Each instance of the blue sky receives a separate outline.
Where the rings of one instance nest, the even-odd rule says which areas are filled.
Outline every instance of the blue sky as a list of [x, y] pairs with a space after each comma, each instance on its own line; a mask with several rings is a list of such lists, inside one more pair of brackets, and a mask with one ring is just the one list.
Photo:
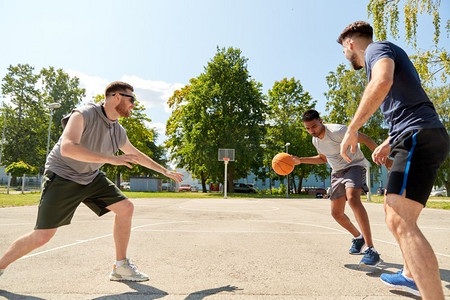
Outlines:
[[[109, 82], [116, 80], [124, 80], [134, 85], [139, 100], [145, 104], [147, 115], [153, 120], [149, 126], [157, 128], [160, 133], [159, 144], [164, 140], [164, 126], [170, 114], [166, 102], [175, 90], [187, 84], [190, 78], [197, 77], [215, 54], [217, 46], [239, 48], [248, 60], [248, 68], [252, 77], [263, 84], [263, 91], [267, 92], [278, 79], [295, 77], [317, 102], [317, 109], [325, 113], [325, 100], [323, 93], [327, 91], [326, 76], [341, 63], [347, 63], [336, 38], [345, 26], [356, 20], [372, 21], [367, 16], [367, 0], [271, 0], [229, 0], [225, 1], [205, 0], [131, 0], [125, 1], [87, 0], [68, 1], [32, 0], [20, 0], [16, 1], [0, 0], [0, 35], [2, 39], [0, 54], [0, 79], [6, 74], [8, 66], [26, 62], [35, 67], [36, 73], [43, 67], [54, 66], [80, 78], [82, 87], [87, 89], [86, 103], [93, 95], [101, 93]], [[426, 49], [432, 45], [432, 31], [430, 18], [420, 18], [418, 31], [420, 47]], [[441, 18], [444, 24], [450, 17], [450, 1], [441, 1]], [[449, 49], [449, 40], [442, 24], [441, 46]], [[411, 53], [401, 38], [397, 43]]]

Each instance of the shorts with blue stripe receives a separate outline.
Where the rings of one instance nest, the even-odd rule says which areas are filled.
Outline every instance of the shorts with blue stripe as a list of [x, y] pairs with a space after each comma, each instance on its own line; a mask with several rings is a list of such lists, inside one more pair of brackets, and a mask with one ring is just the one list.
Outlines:
[[444, 128], [433, 128], [429, 129], [420, 129], [406, 132], [399, 136], [391, 147], [391, 152], [390, 156], [394, 158], [394, 161], [390, 171], [387, 186], [387, 193], [392, 193], [402, 195], [406, 190], [406, 198], [422, 203], [425, 206], [436, 179], [438, 170], [449, 154], [450, 144], [449, 136]]

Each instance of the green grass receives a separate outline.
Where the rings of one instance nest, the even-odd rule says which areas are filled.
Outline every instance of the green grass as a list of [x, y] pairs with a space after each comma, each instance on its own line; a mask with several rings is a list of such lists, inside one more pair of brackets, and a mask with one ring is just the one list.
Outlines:
[[35, 205], [39, 203], [40, 195], [39, 191], [34, 193], [16, 194], [12, 194], [0, 193], [0, 207], [26, 206], [31, 205]]
[[[224, 197], [223, 193], [215, 192], [210, 193], [194, 192], [175, 193], [171, 192], [124, 192], [127, 197], [132, 198], [203, 198], [207, 199], [210, 198], [222, 198]], [[0, 208], [7, 207], [38, 205], [40, 197], [40, 192], [32, 192], [34, 193], [16, 194], [10, 194], [0, 193]], [[433, 197], [428, 200], [427, 207], [430, 208], [443, 209], [450, 210], [450, 198], [446, 197]], [[274, 199], [278, 198], [281, 199], [287, 197], [284, 195], [258, 194], [250, 194], [231, 193], [227, 194], [228, 198], [253, 198], [257, 199], [268, 198]], [[383, 196], [371, 195], [371, 203], [383, 203]], [[315, 197], [312, 195], [290, 195], [290, 199], [313, 198]], [[362, 201], [367, 203], [367, 197], [362, 195]]]

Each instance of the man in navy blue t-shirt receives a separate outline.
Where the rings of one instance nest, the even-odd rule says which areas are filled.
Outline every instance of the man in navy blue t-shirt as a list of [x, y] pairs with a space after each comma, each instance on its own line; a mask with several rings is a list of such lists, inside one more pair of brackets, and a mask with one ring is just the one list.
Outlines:
[[339, 37], [338, 42], [342, 45], [345, 56], [356, 70], [365, 67], [368, 83], [354, 117], [351, 121], [341, 145], [341, 154], [345, 160], [350, 161], [347, 151], [355, 152], [357, 145], [358, 131], [379, 107], [389, 127], [389, 137], [373, 151], [372, 158], [376, 164], [384, 164], [388, 156], [394, 159], [390, 172], [385, 197], [386, 223], [398, 242], [403, 253], [404, 269], [396, 274], [382, 274], [381, 279], [388, 286], [400, 288], [416, 295], [421, 295], [426, 299], [444, 299], [437, 260], [433, 250], [416, 223], [421, 211], [425, 206], [436, 177], [438, 169], [449, 153], [450, 143], [448, 135], [436, 112], [434, 107], [422, 87], [417, 71], [405, 52], [399, 47], [387, 41], [373, 42], [373, 30], [369, 23], [358, 21], [347, 26]]

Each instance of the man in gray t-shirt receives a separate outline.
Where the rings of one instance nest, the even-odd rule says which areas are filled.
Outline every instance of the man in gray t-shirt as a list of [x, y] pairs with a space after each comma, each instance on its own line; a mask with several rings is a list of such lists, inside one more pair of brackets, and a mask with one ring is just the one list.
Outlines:
[[[19, 238], [11, 245], [0, 259], [0, 276], [7, 266], [29, 252], [45, 244], [54, 236], [58, 227], [69, 224], [77, 207], [83, 203], [99, 216], [103, 215], [111, 211], [115, 213], [113, 234], [115, 242], [116, 262], [109, 278], [116, 281], [143, 281], [148, 280], [148, 276], [137, 269], [126, 255], [131, 229], [131, 222], [134, 208], [132, 203], [99, 169], [103, 164], [107, 163], [112, 165], [132, 167], [132, 164], [138, 164], [158, 172], [178, 182], [182, 180], [182, 174], [167, 170], [134, 147], [127, 138], [126, 131], [118, 122], [118, 117], [129, 117], [134, 106], [133, 87], [126, 83], [117, 81], [108, 85], [105, 91], [105, 102], [101, 104], [90, 104], [84, 107], [73, 110], [71, 114], [62, 120], [64, 128], [63, 134], [47, 158], [43, 180], [43, 187], [35, 229], [31, 232]], [[125, 154], [115, 155], [119, 149]]]
[[[374, 248], [368, 216], [360, 197], [362, 190], [368, 191], [365, 181], [365, 173], [368, 162], [359, 147], [356, 152], [351, 154], [352, 160], [350, 163], [344, 160], [340, 154], [340, 144], [346, 131], [347, 127], [343, 125], [331, 124], [323, 124], [318, 112], [314, 110], [309, 110], [304, 113], [303, 118], [304, 125], [308, 132], [313, 136], [312, 141], [318, 152], [318, 156], [308, 157], [293, 157], [296, 164], [304, 163], [309, 164], [324, 164], [328, 162], [332, 169], [330, 198], [331, 202], [331, 213], [334, 219], [343, 227], [353, 235], [352, 245], [349, 251], [350, 254], [356, 254], [365, 253], [359, 265], [376, 266], [380, 261], [380, 256]], [[347, 201], [352, 209], [362, 233], [356, 228], [345, 213], [345, 206]], [[366, 135], [359, 133], [359, 141], [364, 144], [373, 151], [378, 145]], [[365, 243], [368, 247], [364, 250], [362, 250]]]

